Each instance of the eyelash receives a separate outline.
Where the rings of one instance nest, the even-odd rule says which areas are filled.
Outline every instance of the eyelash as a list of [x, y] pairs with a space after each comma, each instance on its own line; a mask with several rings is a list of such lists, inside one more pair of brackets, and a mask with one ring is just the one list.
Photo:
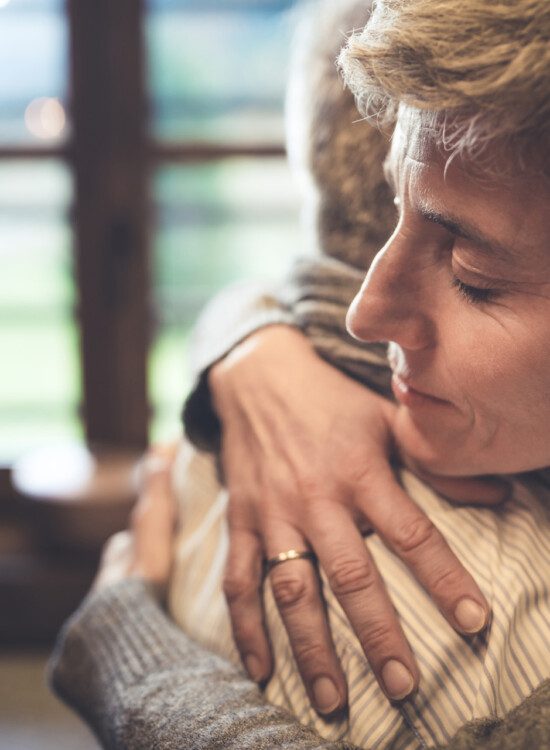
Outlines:
[[451, 284], [452, 287], [457, 289], [460, 295], [466, 299], [469, 303], [476, 304], [488, 303], [498, 298], [499, 291], [495, 289], [475, 287], [464, 284], [459, 278], [453, 277]]

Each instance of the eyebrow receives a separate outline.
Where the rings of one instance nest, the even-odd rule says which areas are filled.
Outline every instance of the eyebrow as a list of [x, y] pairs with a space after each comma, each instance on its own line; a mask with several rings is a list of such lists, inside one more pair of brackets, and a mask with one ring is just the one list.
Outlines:
[[[463, 238], [475, 245], [479, 250], [491, 257], [501, 258], [505, 260], [517, 259], [517, 253], [510, 247], [493, 238], [489, 237], [476, 227], [468, 222], [449, 215], [444, 215], [436, 211], [420, 206], [418, 210], [423, 218], [444, 228], [453, 235]], [[391, 151], [383, 161], [383, 173], [387, 183], [393, 191], [397, 193], [395, 180], [391, 162]]]
[[423, 207], [419, 207], [419, 212], [424, 219], [442, 227], [452, 234], [467, 240], [489, 256], [500, 257], [505, 260], [516, 257], [516, 254], [512, 248], [503, 244], [497, 240], [486, 235], [476, 227], [460, 219], [437, 212]]

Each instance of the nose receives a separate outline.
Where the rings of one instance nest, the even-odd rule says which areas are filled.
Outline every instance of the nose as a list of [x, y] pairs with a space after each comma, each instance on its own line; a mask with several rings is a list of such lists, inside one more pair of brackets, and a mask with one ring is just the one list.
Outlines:
[[349, 307], [346, 319], [347, 330], [355, 338], [365, 342], [393, 341], [405, 349], [413, 350], [424, 349], [434, 345], [436, 333], [432, 295], [433, 285], [429, 281], [434, 271], [431, 267], [420, 268], [414, 264], [416, 253], [395, 234], [374, 259], [360, 290]]

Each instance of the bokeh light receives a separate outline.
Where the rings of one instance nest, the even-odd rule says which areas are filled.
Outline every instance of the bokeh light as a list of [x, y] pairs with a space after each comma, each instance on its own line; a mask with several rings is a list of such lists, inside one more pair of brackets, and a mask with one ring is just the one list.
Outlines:
[[41, 97], [31, 101], [25, 111], [25, 124], [29, 132], [36, 137], [43, 140], [53, 140], [59, 138], [62, 134], [65, 128], [66, 122], [66, 115], [64, 107], [57, 98], [47, 97]]

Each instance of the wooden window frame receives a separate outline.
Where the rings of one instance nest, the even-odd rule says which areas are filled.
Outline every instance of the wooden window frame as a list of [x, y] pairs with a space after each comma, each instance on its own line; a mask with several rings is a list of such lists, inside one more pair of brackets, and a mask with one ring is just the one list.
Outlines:
[[87, 444], [140, 449], [147, 445], [150, 410], [147, 385], [147, 361], [151, 332], [151, 276], [150, 272], [152, 216], [149, 197], [151, 172], [161, 163], [195, 163], [234, 157], [283, 157], [283, 146], [258, 144], [158, 143], [149, 137], [144, 32], [145, 0], [66, 0], [70, 45], [69, 83], [72, 136], [66, 145], [49, 147], [37, 146], [0, 146], [0, 159], [58, 159], [66, 162], [74, 177], [74, 199], [71, 213], [76, 265], [77, 306], [76, 313], [80, 334], [83, 393], [82, 416]]
[[78, 317], [80, 323], [84, 402], [83, 417], [88, 442], [139, 448], [146, 445], [148, 417], [146, 366], [148, 343], [148, 301], [149, 277], [147, 237], [147, 198], [146, 129], [142, 3], [135, 0], [95, 0], [91, 2], [68, 0], [70, 34], [70, 95], [73, 132], [71, 159], [75, 186], [74, 203], [76, 274], [79, 294]]

